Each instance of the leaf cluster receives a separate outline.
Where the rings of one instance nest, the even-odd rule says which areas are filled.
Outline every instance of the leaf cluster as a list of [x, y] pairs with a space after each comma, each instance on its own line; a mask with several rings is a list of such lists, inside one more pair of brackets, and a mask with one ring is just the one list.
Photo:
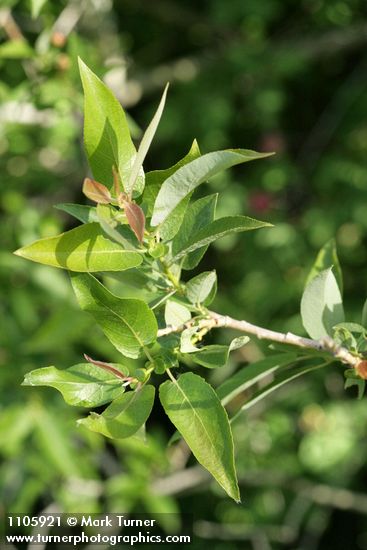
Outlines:
[[[84, 179], [83, 192], [95, 205], [62, 204], [56, 206], [82, 221], [82, 225], [59, 235], [34, 242], [18, 250], [15, 254], [36, 262], [68, 270], [76, 297], [81, 308], [89, 313], [122, 356], [120, 364], [114, 365], [86, 357], [88, 361], [61, 371], [53, 367], [37, 369], [26, 376], [24, 385], [48, 385], [60, 391], [68, 404], [92, 408], [111, 403], [101, 414], [92, 413], [79, 421], [80, 425], [111, 438], [127, 438], [139, 432], [145, 424], [153, 407], [155, 392], [150, 376], [168, 374], [170, 379], [160, 385], [160, 400], [168, 416], [188, 443], [194, 454], [233, 499], [240, 500], [234, 465], [233, 441], [227, 414], [213, 388], [194, 372], [182, 374], [176, 380], [171, 371], [184, 362], [212, 369], [226, 364], [231, 351], [245, 344], [249, 338], [238, 338], [228, 345], [203, 345], [202, 341], [207, 331], [200, 328], [200, 320], [207, 317], [207, 307], [214, 299], [217, 288], [216, 271], [204, 272], [183, 281], [182, 273], [196, 268], [211, 243], [226, 235], [265, 227], [271, 225], [245, 216], [216, 217], [217, 195], [195, 198], [194, 193], [200, 185], [222, 170], [269, 155], [244, 149], [233, 149], [202, 154], [195, 140], [186, 156], [169, 169], [144, 173], [143, 163], [163, 111], [167, 90], [166, 86], [160, 104], [137, 149], [132, 140], [124, 111], [112, 93], [98, 77], [80, 59], [80, 71], [84, 92], [84, 145], [93, 176]], [[145, 299], [115, 296], [104, 284], [104, 276], [114, 272], [128, 287], [134, 284], [145, 290]], [[159, 337], [159, 328], [172, 328], [172, 335]], [[174, 331], [184, 325], [188, 325], [179, 337]], [[134, 360], [124, 364], [124, 357]]]
[[[166, 99], [167, 85], [158, 108], [137, 149], [132, 140], [124, 111], [110, 89], [80, 60], [80, 71], [84, 92], [84, 144], [92, 174], [84, 179], [83, 192], [95, 205], [61, 204], [56, 206], [83, 222], [80, 226], [54, 237], [39, 240], [19, 249], [16, 254], [32, 261], [68, 270], [76, 297], [81, 309], [89, 313], [122, 357], [117, 365], [86, 357], [87, 361], [62, 371], [52, 367], [37, 369], [26, 376], [24, 385], [49, 386], [59, 390], [68, 404], [91, 409], [110, 403], [102, 413], [90, 412], [89, 416], [79, 420], [78, 424], [112, 439], [125, 439], [141, 433], [154, 405], [156, 378], [161, 403], [167, 415], [199, 461], [236, 502], [240, 497], [234, 463], [234, 448], [230, 421], [224, 406], [230, 399], [250, 389], [253, 393], [240, 407], [234, 417], [288, 381], [331, 362], [320, 352], [312, 356], [306, 351], [273, 355], [238, 372], [215, 391], [203, 378], [194, 372], [181, 373], [180, 364], [192, 369], [223, 367], [228, 361], [230, 353], [246, 344], [249, 337], [236, 338], [227, 345], [206, 345], [205, 336], [210, 328], [201, 322], [210, 319], [208, 307], [215, 297], [217, 289], [216, 271], [205, 271], [187, 279], [186, 272], [197, 268], [210, 243], [230, 234], [263, 228], [270, 224], [243, 215], [216, 218], [217, 195], [195, 197], [198, 187], [221, 171], [269, 155], [245, 149], [230, 149], [202, 154], [195, 140], [186, 155], [171, 168], [144, 173], [143, 163], [158, 126]], [[329, 243], [320, 254], [312, 271], [302, 299], [301, 312], [304, 326], [312, 338], [320, 339], [330, 335], [359, 354], [365, 342], [365, 329], [345, 323], [341, 295], [341, 276], [334, 247]], [[117, 277], [126, 287], [124, 298], [113, 294], [106, 285], [107, 275]], [[257, 385], [263, 380], [269, 381], [269, 374], [272, 381], [263, 387]], [[128, 291], [133, 287], [138, 290], [138, 297]], [[358, 342], [352, 334], [356, 332], [362, 335]], [[157, 377], [169, 376], [162, 384]]]

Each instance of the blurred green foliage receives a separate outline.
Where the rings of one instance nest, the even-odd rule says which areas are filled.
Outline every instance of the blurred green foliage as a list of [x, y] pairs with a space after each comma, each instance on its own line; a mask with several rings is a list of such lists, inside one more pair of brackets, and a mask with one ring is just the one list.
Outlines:
[[[160, 421], [162, 415], [158, 406], [148, 428], [148, 440], [107, 443], [100, 437], [75, 427], [75, 415], [56, 392], [19, 387], [25, 372], [56, 363], [60, 369], [79, 362], [84, 351], [109, 361], [117, 360], [115, 352], [88, 318], [78, 310], [64, 274], [11, 256], [11, 251], [40, 237], [53, 235], [75, 223], [51, 205], [58, 202], [82, 202], [81, 183], [87, 171], [81, 136], [82, 91], [77, 71], [77, 54], [102, 76], [131, 114], [131, 126], [137, 139], [149, 120], [166, 80], [172, 81], [167, 107], [147, 162], [147, 169], [165, 168], [181, 158], [196, 136], [202, 151], [234, 146], [277, 152], [274, 158], [238, 168], [214, 178], [203, 192], [223, 190], [218, 215], [245, 213], [276, 224], [270, 232], [227, 238], [212, 247], [201, 270], [217, 268], [219, 283], [216, 310], [271, 328], [302, 333], [298, 304], [308, 272], [319, 248], [335, 235], [344, 276], [345, 305], [349, 319], [359, 323], [366, 292], [367, 168], [367, 8], [363, 0], [278, 0], [186, 1], [96, 0], [41, 2], [34, 0], [4, 0], [0, 9], [0, 148], [2, 232], [0, 237], [1, 343], [0, 492], [3, 511], [34, 512], [54, 507], [67, 511], [103, 511], [194, 512], [195, 549], [210, 541], [215, 550], [243, 548], [367, 549], [366, 400], [356, 401], [354, 388], [345, 393], [341, 366], [314, 373], [283, 388], [236, 421], [237, 461], [245, 503], [237, 507], [204, 478], [202, 484], [179, 490], [180, 470], [187, 462], [193, 479], [197, 471], [181, 444], [164, 451], [170, 433]], [[268, 344], [255, 341], [238, 352], [234, 362], [211, 376], [216, 385], [240, 365], [261, 357]]]

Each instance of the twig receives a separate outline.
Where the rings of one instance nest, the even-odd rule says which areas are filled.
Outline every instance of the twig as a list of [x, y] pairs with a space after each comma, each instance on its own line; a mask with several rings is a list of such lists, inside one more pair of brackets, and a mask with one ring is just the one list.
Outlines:
[[[260, 487], [264, 486], [279, 487], [283, 489], [290, 489], [300, 496], [322, 506], [329, 506], [336, 509], [347, 510], [352, 510], [367, 516], [367, 495], [363, 493], [349, 490], [350, 489], [324, 484], [314, 483], [305, 478], [294, 478], [286, 474], [273, 471], [254, 470], [244, 475], [240, 476], [239, 481], [241, 485], [245, 485], [249, 487]], [[191, 490], [197, 490], [198, 486], [202, 486], [211, 482], [210, 474], [199, 465], [177, 471], [163, 478], [159, 478], [154, 481], [151, 486], [152, 490], [158, 494], [167, 496], [178, 495]]]
[[79, 21], [87, 7], [87, 2], [84, 0], [82, 2], [74, 0], [71, 0], [62, 11], [56, 20], [53, 26], [51, 35], [59, 34], [66, 41], [67, 36], [71, 33]]
[[210, 474], [200, 466], [194, 466], [189, 468], [180, 470], [171, 474], [166, 477], [156, 479], [152, 484], [152, 491], [160, 495], [166, 496], [179, 494], [187, 490], [190, 490], [207, 483], [210, 481]]
[[2, 27], [10, 40], [15, 41], [24, 40], [24, 36], [21, 30], [15, 21], [9, 8], [2, 8], [0, 11], [0, 27]]
[[209, 318], [198, 320], [194, 319], [182, 325], [174, 327], [169, 326], [158, 331], [158, 338], [169, 334], [182, 332], [184, 329], [196, 326], [201, 329], [204, 328], [208, 329], [224, 327], [230, 328], [254, 335], [259, 339], [263, 339], [271, 341], [295, 346], [306, 349], [313, 349], [320, 352], [325, 352], [330, 354], [338, 360], [353, 367], [357, 366], [361, 359], [351, 353], [345, 348], [336, 344], [329, 336], [320, 340], [316, 340], [299, 336], [289, 332], [285, 333], [270, 330], [250, 323], [244, 320], [237, 320], [230, 317], [219, 314], [215, 312], [208, 311]]

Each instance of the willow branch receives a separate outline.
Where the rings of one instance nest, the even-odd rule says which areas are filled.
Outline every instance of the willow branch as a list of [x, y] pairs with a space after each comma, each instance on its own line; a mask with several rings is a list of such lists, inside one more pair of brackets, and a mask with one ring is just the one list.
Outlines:
[[302, 337], [289, 332], [285, 333], [270, 330], [250, 323], [244, 320], [236, 320], [226, 315], [222, 315], [215, 312], [209, 311], [208, 313], [209, 317], [198, 321], [194, 319], [182, 325], [174, 327], [170, 326], [158, 331], [158, 338], [173, 333], [179, 333], [186, 329], [196, 325], [201, 329], [208, 329], [226, 327], [256, 336], [257, 338], [294, 346], [305, 349], [310, 349], [331, 354], [334, 358], [352, 367], [356, 367], [361, 360], [360, 358], [354, 355], [345, 348], [340, 346], [329, 337], [318, 340]]
[[10, 40], [16, 41], [19, 40], [24, 40], [24, 36], [20, 28], [17, 24], [13, 17], [10, 8], [2, 8], [0, 11], [0, 27], [2, 27]]

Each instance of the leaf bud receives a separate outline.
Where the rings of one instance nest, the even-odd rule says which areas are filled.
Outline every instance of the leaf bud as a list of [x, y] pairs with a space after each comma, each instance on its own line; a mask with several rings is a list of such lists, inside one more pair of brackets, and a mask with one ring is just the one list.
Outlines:
[[150, 245], [148, 252], [151, 257], [155, 258], [159, 258], [163, 256], [167, 253], [168, 249], [168, 246], [163, 243], [154, 243]]
[[363, 379], [367, 379], [367, 360], [362, 360], [356, 365], [355, 370], [358, 375]]
[[144, 382], [146, 378], [146, 370], [144, 369], [137, 369], [133, 374], [134, 378], [135, 378], [140, 382]]
[[109, 204], [112, 199], [110, 192], [106, 186], [94, 180], [89, 178], [85, 178], [83, 185], [83, 192], [88, 198], [97, 203], [102, 204]]

